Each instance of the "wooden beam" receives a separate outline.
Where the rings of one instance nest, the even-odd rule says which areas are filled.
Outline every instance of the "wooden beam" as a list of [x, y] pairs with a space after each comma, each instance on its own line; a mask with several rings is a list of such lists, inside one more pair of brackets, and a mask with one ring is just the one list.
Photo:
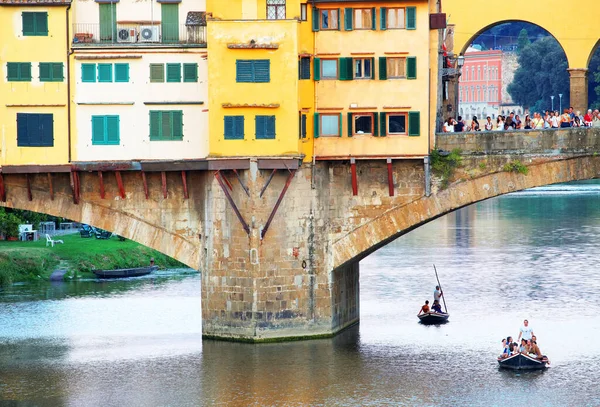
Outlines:
[[119, 191], [121, 198], [125, 200], [126, 196], [125, 190], [120, 171], [115, 171], [115, 175]]
[[392, 164], [392, 160], [391, 158], [387, 158], [387, 166], [388, 180], [389, 196], [394, 196], [394, 188], [393, 177]]
[[3, 174], [0, 173], [0, 201], [5, 202], [6, 202], [6, 192], [4, 178]]
[[240, 170], [246, 170], [250, 168], [250, 159], [215, 159], [213, 160], [208, 160], [208, 170], [231, 170], [235, 169]]
[[139, 162], [133, 161], [118, 161], [96, 162], [73, 162], [71, 166], [73, 170], [86, 172], [101, 171], [137, 171], [141, 170], [141, 166]]
[[52, 173], [47, 173], [48, 184], [49, 188], [50, 199], [53, 201], [54, 199], [54, 194], [52, 177]]
[[32, 195], [31, 186], [30, 177], [28, 173], [25, 174], [26, 178], [27, 192], [28, 200], [31, 201], [32, 201]]
[[350, 160], [351, 164], [351, 172], [352, 188], [353, 196], [357, 196], [358, 194], [357, 175], [356, 162], [355, 158], [351, 158]]
[[73, 199], [73, 203], [75, 204], [79, 204], [79, 180], [78, 175], [76, 171], [72, 171], [70, 174], [70, 184], [72, 191]]
[[146, 174], [143, 170], [141, 173], [145, 197], [145, 199], [149, 199], [149, 192], [148, 185], [147, 181]]
[[299, 159], [292, 158], [294, 159], [258, 159], [258, 169], [284, 169], [293, 170], [299, 168]]
[[168, 194], [166, 178], [166, 172], [164, 171], [161, 172], [162, 190], [164, 199], [167, 199]]
[[28, 173], [32, 174], [39, 173], [46, 173], [50, 172], [54, 173], [65, 172], [71, 172], [71, 166], [67, 164], [65, 165], [16, 165], [2, 166], [1, 172], [5, 174], [21, 174]]
[[101, 199], [105, 199], [105, 189], [103, 177], [103, 173], [102, 171], [98, 171], [99, 186], [100, 190], [100, 195]]
[[181, 171], [182, 182], [183, 186], [184, 194], [184, 199], [188, 199], [189, 198], [187, 180], [186, 171]]
[[183, 161], [163, 161], [155, 162], [157, 161], [143, 162], [145, 161], [140, 162], [141, 167], [142, 171], [150, 172], [169, 171], [199, 171], [208, 170], [208, 162], [205, 160], [185, 160]]

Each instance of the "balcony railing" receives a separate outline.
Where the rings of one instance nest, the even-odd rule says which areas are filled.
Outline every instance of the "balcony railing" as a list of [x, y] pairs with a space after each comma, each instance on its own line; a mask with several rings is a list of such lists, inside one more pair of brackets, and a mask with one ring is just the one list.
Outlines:
[[74, 24], [73, 29], [73, 46], [94, 46], [98, 45], [115, 46], [141, 46], [164, 45], [174, 45], [187, 46], [192, 45], [199, 46], [206, 45], [206, 26], [194, 25], [174, 25], [170, 26], [163, 24], [148, 25], [138, 24], [117, 25], [116, 28], [99, 24], [91, 23], [87, 24]]

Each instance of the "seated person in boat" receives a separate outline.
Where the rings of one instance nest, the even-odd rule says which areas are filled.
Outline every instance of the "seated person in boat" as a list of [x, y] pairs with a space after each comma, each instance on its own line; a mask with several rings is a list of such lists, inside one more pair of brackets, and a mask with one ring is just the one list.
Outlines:
[[509, 345], [511, 345], [507, 342], [507, 338], [503, 338], [502, 341], [503, 351], [499, 358], [503, 358], [502, 359], [506, 358], [510, 356], [510, 352]]
[[[532, 335], [532, 339], [529, 342], [529, 353], [535, 355], [536, 359], [541, 360], [547, 360], [547, 357], [542, 354], [540, 349], [538, 345], [537, 344], [536, 337]], [[548, 360], [548, 364], [550, 363]]]
[[512, 342], [509, 346], [509, 351], [511, 356], [515, 355], [519, 353], [519, 347], [516, 343]]
[[422, 313], [426, 313], [430, 312], [429, 302], [427, 299], [425, 302], [425, 305], [423, 305], [418, 315], [420, 315]]
[[528, 353], [529, 351], [528, 344], [527, 340], [523, 339], [521, 339], [521, 343], [519, 347], [519, 352], [522, 353]]
[[434, 300], [432, 307], [432, 310], [435, 312], [439, 313], [443, 313], [441, 306], [438, 300]]

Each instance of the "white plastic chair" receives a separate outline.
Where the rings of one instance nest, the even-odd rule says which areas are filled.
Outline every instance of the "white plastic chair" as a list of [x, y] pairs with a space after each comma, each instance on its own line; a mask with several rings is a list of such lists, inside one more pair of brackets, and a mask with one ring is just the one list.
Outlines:
[[63, 240], [53, 240], [48, 233], [47, 235], [46, 233], [46, 248], [50, 243], [53, 248], [55, 243], [59, 243], [64, 244]]

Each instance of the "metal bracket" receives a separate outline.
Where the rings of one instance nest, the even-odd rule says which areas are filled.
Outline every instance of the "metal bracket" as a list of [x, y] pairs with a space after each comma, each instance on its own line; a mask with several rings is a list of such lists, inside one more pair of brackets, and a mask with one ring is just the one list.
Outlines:
[[236, 169], [233, 169], [234, 172], [241, 186], [245, 192], [247, 196], [250, 196], [249, 190], [248, 189], [243, 183], [239, 174]]
[[226, 186], [220, 171], [216, 171], [215, 176], [224, 193], [226, 197], [233, 209], [238, 219], [242, 225], [247, 234], [250, 235], [250, 230], [249, 226], [243, 218], [232, 197], [229, 191]]
[[263, 195], [266, 190], [266, 189], [272, 180], [277, 170], [278, 169], [273, 169], [265, 184], [261, 190], [259, 197], [263, 198], [262, 197]]
[[274, 217], [291, 182], [295, 175], [296, 170], [290, 171], [288, 168], [289, 174], [286, 183], [283, 189], [280, 194], [278, 199], [268, 219], [264, 227], [261, 231], [261, 240], [264, 238]]
[[393, 177], [392, 160], [391, 158], [387, 158], [387, 164], [388, 180], [389, 196], [394, 196], [394, 188]]
[[352, 188], [353, 196], [357, 196], [358, 195], [357, 174], [356, 165], [356, 161], [355, 157], [350, 159], [351, 167], [351, 174]]

